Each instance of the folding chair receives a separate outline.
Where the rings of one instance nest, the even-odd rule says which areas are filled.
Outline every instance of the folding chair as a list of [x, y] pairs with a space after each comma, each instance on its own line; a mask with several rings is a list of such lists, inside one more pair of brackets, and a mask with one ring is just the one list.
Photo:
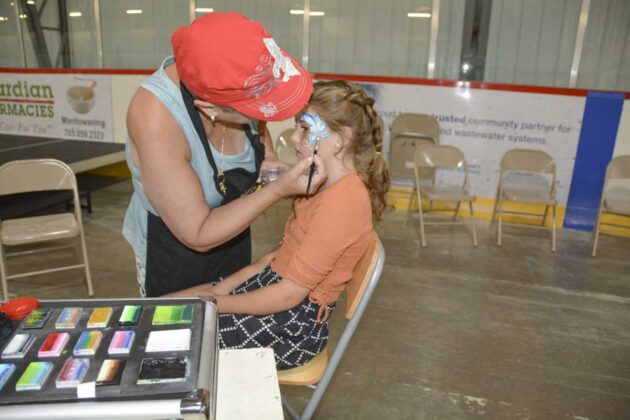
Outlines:
[[329, 361], [328, 359], [327, 348], [310, 361], [299, 367], [278, 372], [279, 383], [283, 385], [289, 385], [306, 386], [315, 389], [303, 413], [300, 416], [283, 396], [283, 405], [293, 419], [310, 419], [313, 415], [328, 386], [365, 310], [382, 273], [385, 257], [385, 253], [378, 236], [374, 232], [374, 240], [358, 264], [353, 276], [346, 288], [346, 301], [345, 316], [348, 321]]
[[[93, 296], [93, 289], [91, 279], [82, 223], [80, 202], [78, 196], [76, 177], [70, 167], [60, 161], [52, 159], [15, 160], [0, 166], [0, 195], [5, 195], [36, 191], [59, 190], [72, 190], [74, 205], [74, 212], [5, 220], [0, 222], [0, 271], [4, 299], [8, 300], [8, 287], [7, 280], [17, 278], [78, 268], [84, 268], [89, 295]], [[83, 262], [78, 264], [11, 275], [7, 275], [6, 257], [11, 256], [31, 254], [36, 252], [60, 249], [69, 246], [53, 247], [9, 253], [5, 253], [5, 247], [29, 245], [42, 242], [61, 240], [78, 237], [81, 250]]]
[[[492, 216], [492, 223], [495, 223], [495, 215], [498, 211], [497, 247], [502, 245], [502, 236], [503, 214], [515, 214], [533, 217], [542, 217], [541, 226], [523, 224], [518, 225], [524, 227], [546, 229], [545, 224], [549, 208], [552, 207], [551, 246], [554, 253], [556, 248], [556, 208], [557, 204], [556, 193], [556, 167], [554, 159], [548, 154], [540, 150], [514, 149], [504, 153], [500, 163], [500, 175], [496, 198]], [[543, 179], [547, 176], [551, 176], [550, 184], [545, 180], [544, 185], [514, 185], [505, 182], [506, 175], [515, 173], [526, 174]], [[544, 205], [545, 209], [542, 215], [534, 213], [503, 210], [503, 206], [506, 201], [537, 205]]]
[[[414, 163], [413, 158], [417, 149], [425, 145], [438, 144], [440, 131], [438, 122], [434, 117], [424, 114], [405, 113], [398, 115], [394, 120], [390, 132], [390, 144], [388, 158], [388, 167], [391, 179], [393, 184], [402, 185], [413, 185], [414, 179]], [[420, 172], [422, 179], [433, 179], [434, 172], [431, 168]], [[412, 190], [408, 202], [407, 212], [410, 212], [415, 195]]]
[[397, 116], [393, 121], [390, 132], [390, 146], [388, 168], [392, 179], [407, 179], [412, 182], [414, 176], [413, 169], [413, 157], [417, 148], [429, 144], [437, 144], [439, 141], [439, 125], [434, 117], [424, 114], [404, 113]]
[[[461, 203], [468, 202], [470, 214], [470, 223], [472, 227], [472, 235], [474, 247], [478, 245], [474, 218], [473, 203], [477, 198], [470, 191], [468, 168], [464, 154], [456, 147], [448, 145], [425, 145], [416, 151], [414, 168], [415, 180], [414, 189], [417, 195], [422, 247], [426, 247], [425, 225], [440, 225], [459, 224], [464, 223], [457, 220]], [[429, 185], [421, 177], [421, 171], [428, 169], [434, 171], [438, 169], [451, 169], [463, 172], [463, 181], [461, 185], [436, 183], [435, 175]], [[454, 211], [451, 221], [434, 221], [428, 222], [424, 221], [423, 197], [429, 201], [429, 212], [445, 210], [433, 210], [433, 203], [437, 202], [450, 203], [455, 203], [455, 207], [445, 211]]]
[[[610, 223], [604, 223], [601, 217], [605, 214], [609, 214], [619, 216], [630, 217], [630, 155], [615, 157], [608, 165], [597, 217], [593, 237], [593, 245], [592, 256], [595, 258], [596, 254], [601, 225], [613, 226], [625, 229], [630, 229], [628, 226], [621, 225]], [[606, 233], [615, 236], [623, 236], [610, 233]], [[620, 182], [621, 185], [616, 185]]]
[[279, 159], [286, 163], [290, 165], [295, 165], [298, 161], [296, 154], [294, 146], [290, 138], [296, 128], [289, 128], [281, 132], [277, 139], [275, 147], [276, 147], [276, 153]]

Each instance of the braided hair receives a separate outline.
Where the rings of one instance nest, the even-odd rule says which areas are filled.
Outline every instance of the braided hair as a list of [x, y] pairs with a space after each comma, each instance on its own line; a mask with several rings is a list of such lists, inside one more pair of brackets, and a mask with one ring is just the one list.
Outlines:
[[321, 117], [333, 131], [340, 132], [342, 127], [349, 127], [352, 131], [352, 137], [349, 148], [356, 170], [368, 189], [372, 206], [373, 218], [375, 222], [381, 221], [383, 213], [390, 208], [386, 203], [385, 196], [390, 186], [389, 172], [381, 153], [382, 145], [382, 133], [381, 120], [373, 107], [374, 99], [368, 96], [363, 89], [351, 83], [340, 80], [318, 82], [314, 84], [314, 90], [308, 105], [315, 109]]

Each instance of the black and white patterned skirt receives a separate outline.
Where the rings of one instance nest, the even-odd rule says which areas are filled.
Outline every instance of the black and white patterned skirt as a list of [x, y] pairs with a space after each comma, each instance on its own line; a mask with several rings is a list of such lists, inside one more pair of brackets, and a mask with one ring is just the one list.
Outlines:
[[[328, 340], [328, 321], [320, 322], [316, 321], [319, 305], [310, 302], [308, 297], [297, 306], [286, 311], [270, 315], [260, 316], [241, 314], [219, 314], [219, 347], [227, 349], [237, 349], [261, 347], [270, 347], [274, 350], [277, 368], [281, 370], [288, 369], [302, 365], [310, 360], [324, 349]], [[263, 271], [247, 280], [231, 294], [239, 294], [248, 292], [277, 283], [282, 279], [278, 274], [272, 271], [269, 264]], [[334, 304], [327, 307], [331, 314], [334, 308]]]

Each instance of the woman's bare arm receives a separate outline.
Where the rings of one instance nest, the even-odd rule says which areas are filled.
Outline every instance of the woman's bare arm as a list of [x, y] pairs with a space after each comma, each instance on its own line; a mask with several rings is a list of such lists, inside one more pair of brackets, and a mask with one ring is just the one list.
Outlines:
[[[306, 177], [302, 174], [310, 164], [309, 159], [304, 159], [275, 182], [258, 191], [215, 209], [211, 209], [205, 200], [202, 188], [197, 175], [190, 163], [190, 150], [186, 140], [178, 125], [164, 106], [149, 92], [140, 88], [129, 107], [127, 118], [127, 125], [145, 190], [154, 207], [176, 238], [190, 248], [199, 251], [207, 251], [235, 237], [254, 221], [256, 217], [283, 197], [305, 192], [306, 186]], [[315, 158], [318, 169], [314, 182], [318, 185], [325, 181], [326, 175], [321, 160]]]

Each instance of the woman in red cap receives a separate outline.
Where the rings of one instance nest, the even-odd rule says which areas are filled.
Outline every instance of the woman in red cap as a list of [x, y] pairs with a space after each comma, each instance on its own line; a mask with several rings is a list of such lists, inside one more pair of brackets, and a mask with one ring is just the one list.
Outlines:
[[[176, 30], [171, 39], [174, 56], [166, 58], [156, 72], [143, 82], [131, 101], [127, 116], [128, 139], [126, 152], [127, 162], [132, 174], [134, 192], [125, 217], [123, 233], [134, 249], [140, 292], [146, 296], [156, 296], [193, 286], [209, 278], [219, 279], [235, 272], [251, 263], [251, 242], [249, 226], [255, 218], [281, 198], [305, 192], [307, 180], [303, 173], [311, 163], [305, 158], [268, 187], [252, 193], [263, 159], [274, 158], [273, 151], [261, 145], [257, 127], [258, 121], [283, 120], [292, 117], [304, 107], [312, 91], [310, 75], [275, 42], [263, 26], [235, 13], [212, 13]], [[312, 182], [316, 187], [325, 181], [326, 174], [320, 160], [315, 158], [318, 170]]]
[[389, 186], [389, 175], [381, 154], [382, 138], [379, 118], [372, 106], [374, 102], [361, 88], [343, 81], [317, 82], [309, 105], [296, 119], [296, 130], [291, 138], [300, 157], [312, 155], [316, 148], [328, 171], [327, 179], [314, 196], [300, 196], [294, 203], [294, 211], [287, 222], [279, 248], [218, 283], [202, 285], [175, 293], [171, 296], [213, 296], [217, 301], [219, 313], [219, 344], [223, 348], [273, 347], [278, 369], [286, 369], [305, 364], [325, 348], [328, 338], [328, 320], [338, 298], [373, 238], [373, 221], [378, 222], [386, 208], [385, 194]]

